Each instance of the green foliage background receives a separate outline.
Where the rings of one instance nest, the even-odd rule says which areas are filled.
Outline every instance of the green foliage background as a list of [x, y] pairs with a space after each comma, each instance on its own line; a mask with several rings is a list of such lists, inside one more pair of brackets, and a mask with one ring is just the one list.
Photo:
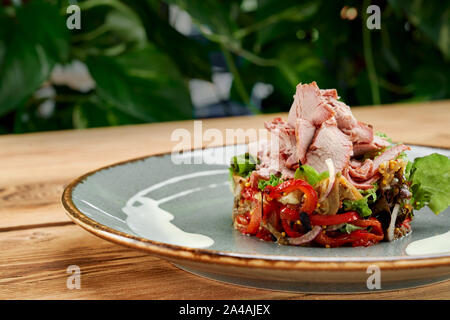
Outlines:
[[[445, 99], [450, 97], [450, 2], [415, 0], [363, 1], [235, 0], [134, 0], [126, 1], [114, 0], [62, 1], [28, 0], [19, 5], [3, 0], [0, 10], [0, 133], [13, 133], [189, 119], [194, 116], [188, 83], [189, 79], [211, 80], [213, 55], [222, 57], [233, 76], [230, 100], [245, 105], [252, 113], [284, 111], [289, 110], [296, 83], [317, 81], [321, 88], [337, 88], [342, 99], [351, 105], [366, 105], [384, 103]], [[33, 94], [44, 85], [48, 85], [51, 72], [55, 64], [66, 64], [74, 59], [84, 62], [96, 83], [96, 88], [83, 93], [63, 85], [53, 84], [55, 107], [51, 114], [42, 114], [40, 107], [46, 98]], [[169, 22], [169, 5], [176, 5], [190, 14], [202, 36], [188, 37], [178, 32]], [[253, 86], [258, 82], [272, 84], [274, 91], [260, 106], [254, 106], [250, 99]], [[381, 30], [368, 30], [365, 26], [365, 11], [370, 3], [381, 7]], [[66, 26], [68, 4], [78, 4], [81, 9], [82, 30], [68, 30]], [[352, 20], [341, 18], [341, 10], [345, 6], [357, 8], [358, 16]]]

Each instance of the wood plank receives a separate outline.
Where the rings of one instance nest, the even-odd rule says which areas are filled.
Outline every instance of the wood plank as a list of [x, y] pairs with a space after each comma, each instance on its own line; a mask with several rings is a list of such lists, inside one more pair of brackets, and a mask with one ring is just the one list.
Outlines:
[[59, 224], [64, 222], [68, 223], [71, 221], [65, 212], [60, 202], [61, 195], [63, 191], [64, 182], [40, 182], [42, 183], [4, 187], [0, 189], [0, 231], [39, 225]]
[[[42, 228], [5, 232], [0, 232], [0, 299], [7, 299], [13, 297], [17, 299], [84, 299], [92, 298], [101, 299], [210, 299], [213, 291], [215, 299], [233, 299], [247, 296], [258, 299], [291, 297], [291, 294], [242, 288], [200, 278], [180, 270], [167, 262], [145, 254], [115, 245], [91, 235], [77, 226], [69, 225], [67, 226]], [[79, 265], [81, 272], [81, 289], [68, 290], [66, 284], [68, 275], [66, 271], [69, 265]]]
[[359, 108], [353, 108], [353, 113], [358, 120], [372, 124], [375, 132], [384, 132], [395, 141], [413, 144], [426, 145], [438, 147], [450, 148], [450, 101], [439, 101], [437, 102], [429, 102], [417, 104], [406, 104]]
[[[317, 295], [281, 292], [248, 288], [222, 283], [198, 277], [177, 268], [169, 263], [154, 257], [113, 244], [94, 236], [74, 225], [41, 228], [4, 232], [0, 232], [0, 299], [96, 299], [357, 299], [450, 299], [450, 281], [415, 289], [378, 293], [339, 295]], [[66, 283], [68, 275], [66, 271], [69, 265], [78, 265], [81, 271], [81, 289], [68, 290]]]

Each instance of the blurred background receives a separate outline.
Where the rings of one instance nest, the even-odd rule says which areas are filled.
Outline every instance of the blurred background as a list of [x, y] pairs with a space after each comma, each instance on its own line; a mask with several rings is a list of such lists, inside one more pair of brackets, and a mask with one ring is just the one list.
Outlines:
[[[289, 0], [128, 0], [49, 1], [41, 0], [0, 0], [0, 134], [94, 127], [288, 111], [298, 82], [316, 81], [321, 88], [336, 88], [343, 101], [352, 106], [425, 101], [450, 98], [450, 1], [394, 0], [383, 1], [319, 0], [311, 1]], [[372, 4], [378, 5], [381, 10], [381, 30], [368, 30], [366, 8]], [[66, 11], [70, 4], [77, 4], [81, 11], [81, 30], [69, 30], [65, 24], [70, 15]]]

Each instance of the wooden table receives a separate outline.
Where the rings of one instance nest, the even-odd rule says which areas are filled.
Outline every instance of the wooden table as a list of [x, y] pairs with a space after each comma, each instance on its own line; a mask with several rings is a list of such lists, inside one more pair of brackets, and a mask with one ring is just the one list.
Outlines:
[[[193, 121], [187, 121], [120, 127], [0, 136], [0, 299], [329, 299], [450, 299], [450, 281], [419, 288], [392, 292], [351, 295], [320, 295], [288, 293], [248, 288], [225, 284], [201, 278], [180, 270], [169, 263], [141, 252], [131, 250], [98, 238], [72, 223], [66, 215], [60, 201], [62, 190], [70, 181], [86, 172], [105, 165], [135, 157], [169, 151], [177, 143], [169, 141], [172, 131], [177, 128], [193, 129]], [[376, 131], [386, 132], [396, 141], [445, 147], [450, 148], [450, 101], [419, 104], [354, 108], [354, 113], [359, 120], [372, 123]], [[202, 129], [215, 128], [222, 130], [228, 128], [263, 128], [263, 121], [271, 118], [275, 115], [264, 115], [255, 117], [242, 117], [204, 120]], [[69, 265], [78, 265], [81, 270], [81, 289], [67, 290], [66, 281], [69, 276], [66, 272]]]

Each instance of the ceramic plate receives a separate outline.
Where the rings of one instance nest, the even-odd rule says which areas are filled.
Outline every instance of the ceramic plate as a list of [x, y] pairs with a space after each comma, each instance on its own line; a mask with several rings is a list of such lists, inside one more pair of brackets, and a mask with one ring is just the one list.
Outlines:
[[[232, 155], [243, 153], [246, 146], [228, 146], [186, 152], [182, 154], [165, 154], [136, 159], [106, 167], [87, 174], [74, 181], [65, 189], [62, 201], [70, 217], [82, 227], [100, 237], [122, 245], [141, 250], [167, 260], [187, 271], [212, 279], [247, 286], [288, 291], [319, 293], [346, 293], [409, 288], [450, 279], [450, 252], [445, 254], [407, 255], [405, 249], [413, 241], [445, 233], [450, 230], [450, 209], [437, 216], [426, 208], [416, 212], [412, 225], [413, 231], [410, 235], [394, 242], [384, 242], [371, 247], [343, 248], [319, 248], [284, 246], [245, 236], [233, 230], [231, 216], [233, 197], [228, 184], [228, 162]], [[417, 146], [411, 146], [410, 159], [436, 152], [450, 156], [449, 150]]]

